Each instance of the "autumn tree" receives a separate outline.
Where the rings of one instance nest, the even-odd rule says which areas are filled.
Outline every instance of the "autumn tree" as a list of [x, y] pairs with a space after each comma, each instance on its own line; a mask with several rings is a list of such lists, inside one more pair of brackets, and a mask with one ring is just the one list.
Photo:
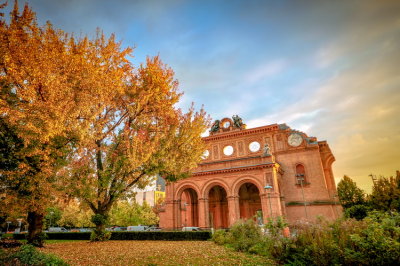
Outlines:
[[338, 183], [337, 187], [338, 195], [340, 202], [345, 209], [353, 206], [356, 205], [364, 204], [365, 202], [365, 194], [363, 190], [357, 187], [356, 183], [349, 177], [345, 175], [342, 180]]
[[153, 210], [150, 205], [145, 202], [141, 205], [133, 201], [133, 202], [126, 201], [122, 200], [114, 204], [110, 211], [108, 224], [111, 225], [125, 226], [146, 225], [153, 225], [158, 224], [159, 219], [156, 214]]
[[169, 181], [174, 181], [188, 176], [190, 171], [200, 159], [205, 147], [200, 135], [208, 126], [209, 120], [203, 110], [196, 112], [192, 107], [186, 114], [175, 107], [181, 95], [178, 91], [178, 84], [173, 75], [173, 71], [162, 63], [159, 58], [147, 58], [147, 62], [131, 72], [125, 79], [125, 86], [119, 88], [111, 87], [103, 94], [104, 98], [96, 102], [101, 106], [102, 111], [91, 124], [90, 131], [79, 144], [78, 148], [70, 158], [71, 164], [65, 168], [64, 175], [68, 177], [66, 186], [71, 193], [89, 205], [95, 214], [92, 221], [97, 225], [92, 240], [103, 240], [107, 238], [105, 228], [110, 210], [114, 203], [135, 187], [142, 188], [147, 185], [154, 175], [159, 174]]
[[28, 242], [40, 246], [43, 242], [40, 236], [42, 229], [45, 209], [55, 197], [63, 176], [58, 174], [59, 170], [65, 167], [69, 153], [76, 151], [75, 144], [86, 137], [88, 131], [104, 126], [97, 118], [103, 115], [104, 107], [111, 99], [107, 94], [114, 90], [120, 92], [126, 88], [126, 84], [135, 80], [131, 78], [131, 65], [127, 58], [132, 49], [122, 49], [113, 36], [107, 39], [100, 33], [92, 40], [85, 38], [77, 40], [72, 36], [56, 29], [49, 23], [42, 27], [38, 26], [34, 12], [26, 5], [21, 15], [16, 1], [8, 21], [1, 13], [0, 22], [0, 107], [2, 136], [7, 135], [4, 145], [9, 147], [1, 150], [2, 165], [0, 172], [1, 188], [5, 190], [5, 201], [23, 207], [28, 213], [29, 231]]
[[384, 211], [395, 210], [400, 211], [400, 171], [397, 171], [395, 177], [388, 177], [390, 178], [382, 177], [375, 181], [373, 186], [371, 195], [369, 197], [369, 202], [372, 208], [378, 210]]

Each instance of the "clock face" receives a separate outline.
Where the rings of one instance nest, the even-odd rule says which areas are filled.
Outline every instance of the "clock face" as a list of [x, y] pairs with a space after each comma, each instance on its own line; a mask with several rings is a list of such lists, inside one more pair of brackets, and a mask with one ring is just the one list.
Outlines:
[[232, 146], [228, 145], [230, 146], [225, 146], [223, 150], [223, 153], [227, 156], [228, 156], [232, 155], [234, 150]]
[[229, 128], [230, 124], [231, 123], [227, 121], [223, 123], [223, 127], [225, 128]]
[[202, 156], [202, 159], [205, 159], [209, 157], [209, 151], [207, 150], [205, 150]]
[[302, 143], [303, 139], [301, 135], [297, 133], [292, 133], [288, 138], [288, 144], [293, 147], [297, 147], [298, 146]]
[[256, 152], [260, 150], [260, 143], [256, 141], [253, 141], [255, 142], [251, 142], [249, 145], [249, 148], [251, 152]]

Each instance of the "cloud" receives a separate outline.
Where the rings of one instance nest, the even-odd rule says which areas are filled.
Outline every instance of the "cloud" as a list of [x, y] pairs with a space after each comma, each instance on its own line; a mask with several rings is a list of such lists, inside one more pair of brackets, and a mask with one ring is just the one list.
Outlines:
[[250, 83], [256, 83], [264, 80], [267, 78], [273, 77], [277, 75], [283, 71], [286, 64], [285, 60], [281, 59], [265, 63], [253, 69], [244, 76], [244, 78], [245, 82]]

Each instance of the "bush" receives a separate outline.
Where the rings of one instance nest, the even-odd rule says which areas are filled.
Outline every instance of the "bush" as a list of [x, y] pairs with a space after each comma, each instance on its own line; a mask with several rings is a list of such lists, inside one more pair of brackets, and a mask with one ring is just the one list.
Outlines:
[[164, 232], [113, 232], [110, 240], [169, 240], [173, 241], [188, 240], [207, 240], [211, 238], [211, 233], [207, 231], [193, 232], [189, 231], [185, 232], [181, 231], [175, 232]]
[[237, 251], [247, 251], [253, 246], [261, 241], [261, 237], [262, 235], [260, 227], [251, 219], [246, 221], [240, 220], [233, 225], [227, 235], [227, 243]]
[[[22, 265], [69, 265], [66, 263], [61, 259], [51, 254], [46, 254], [39, 252], [31, 245], [23, 245], [18, 252], [17, 252], [8, 258], [9, 262], [15, 263], [16, 262], [15, 260], [19, 261]], [[16, 263], [18, 266], [19, 264]]]
[[216, 230], [212, 237], [212, 241], [219, 245], [223, 245], [227, 243], [228, 243], [227, 234], [228, 233], [224, 230]]
[[[111, 232], [111, 240], [169, 240], [173, 241], [186, 240], [207, 240], [211, 238], [211, 233], [207, 231], [193, 232], [183, 232], [179, 231], [165, 232], [131, 232], [123, 231], [121, 232]], [[47, 233], [48, 239], [51, 240], [90, 240], [91, 234], [90, 232], [55, 232], [53, 233]], [[14, 234], [14, 239], [18, 239], [20, 240], [25, 239], [25, 234]]]
[[369, 209], [367, 206], [363, 205], [355, 205], [345, 209], [345, 217], [349, 218], [353, 218], [359, 220], [361, 220], [367, 217]]
[[296, 265], [400, 265], [400, 214], [395, 212], [390, 213], [372, 212], [364, 219], [360, 221], [353, 219], [339, 219], [334, 222], [329, 222], [321, 219], [313, 223], [298, 223], [292, 229], [295, 235], [287, 239], [281, 235], [278, 229], [284, 226], [284, 222], [271, 222], [267, 226], [271, 234], [260, 236], [251, 221], [243, 222], [234, 225], [230, 232], [226, 233], [217, 231], [213, 239], [217, 244], [226, 244], [239, 250], [257, 254], [274, 259], [278, 264]]
[[96, 229], [92, 231], [90, 235], [90, 241], [106, 241], [110, 239], [111, 237], [111, 232], [103, 230], [98, 230]]

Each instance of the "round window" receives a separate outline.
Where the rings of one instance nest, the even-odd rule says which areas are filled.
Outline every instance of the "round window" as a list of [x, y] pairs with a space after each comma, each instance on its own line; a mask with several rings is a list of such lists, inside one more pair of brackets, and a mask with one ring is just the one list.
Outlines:
[[253, 143], [252, 141], [249, 145], [249, 148], [251, 152], [256, 152], [260, 150], [260, 146], [261, 147], [259, 142], [255, 141]]
[[229, 128], [230, 124], [230, 123], [231, 122], [227, 121], [223, 123], [223, 127], [225, 128]]
[[228, 156], [232, 155], [234, 151], [233, 147], [229, 145], [230, 146], [225, 146], [223, 150], [223, 153], [227, 156]]
[[205, 159], [209, 157], [209, 151], [207, 150], [205, 150], [202, 156], [202, 159]]

